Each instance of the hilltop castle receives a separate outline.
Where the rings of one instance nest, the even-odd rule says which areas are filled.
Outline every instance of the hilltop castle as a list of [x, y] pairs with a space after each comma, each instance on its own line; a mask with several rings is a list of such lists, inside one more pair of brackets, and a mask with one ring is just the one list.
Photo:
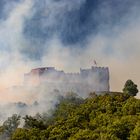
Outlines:
[[60, 91], [66, 92], [71, 91], [78, 93], [82, 93], [93, 92], [93, 91], [98, 92], [109, 91], [109, 69], [106, 67], [95, 67], [93, 66], [89, 69], [80, 69], [80, 72], [78, 73], [66, 73], [63, 71], [59, 71], [57, 70], [53, 67], [45, 67], [33, 69], [32, 68], [31, 72], [24, 74], [24, 81], [25, 85], [33, 86], [37, 86], [44, 85], [44, 86], [49, 88], [50, 89], [57, 89]]

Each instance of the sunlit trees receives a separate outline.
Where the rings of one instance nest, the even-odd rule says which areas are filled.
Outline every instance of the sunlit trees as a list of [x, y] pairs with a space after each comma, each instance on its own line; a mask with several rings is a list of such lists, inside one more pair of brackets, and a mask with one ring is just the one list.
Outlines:
[[11, 139], [14, 140], [29, 140], [28, 134], [28, 130], [20, 128], [16, 129], [16, 130], [13, 134]]
[[[88, 140], [129, 140], [135, 140], [140, 139], [140, 100], [133, 97], [126, 93], [114, 93], [110, 94], [91, 96], [88, 98], [83, 100], [83, 99], [76, 97], [73, 95], [69, 95], [66, 97], [62, 98], [60, 102], [53, 111], [51, 115], [48, 115], [38, 114], [34, 116], [24, 116], [25, 124], [23, 128], [19, 128], [15, 127], [10, 131], [10, 135], [12, 135], [11, 139], [14, 140]], [[16, 122], [12, 120], [19, 120], [17, 119], [13, 119], [9, 118], [8, 122]], [[4, 126], [1, 127], [0, 132], [4, 131]], [[17, 122], [12, 124], [18, 124]], [[8, 124], [10, 123], [3, 123]], [[7, 125], [5, 126], [11, 126]]]

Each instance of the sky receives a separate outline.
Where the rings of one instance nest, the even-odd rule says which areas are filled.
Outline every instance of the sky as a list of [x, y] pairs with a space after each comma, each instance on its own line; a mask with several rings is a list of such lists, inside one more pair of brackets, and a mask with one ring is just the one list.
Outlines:
[[126, 80], [131, 79], [140, 87], [140, 81], [139, 77], [140, 67], [139, 63], [140, 57], [140, 7], [140, 0], [105, 0], [107, 1], [99, 0], [33, 0], [0, 0], [0, 90], [1, 90], [0, 94], [2, 99], [7, 97], [2, 92], [3, 89], [16, 85], [22, 85], [23, 79], [24, 79], [23, 75], [28, 72], [33, 68], [43, 66], [54, 66], [58, 69], [68, 72], [78, 72], [80, 68], [88, 68], [94, 65], [94, 60], [96, 60], [99, 66], [107, 66], [110, 70], [110, 85], [112, 91], [122, 91], [122, 89]]

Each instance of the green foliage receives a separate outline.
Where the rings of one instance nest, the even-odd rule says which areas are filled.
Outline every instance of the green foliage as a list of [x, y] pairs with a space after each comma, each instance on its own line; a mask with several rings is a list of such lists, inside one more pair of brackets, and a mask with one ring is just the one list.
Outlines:
[[115, 135], [116, 137], [123, 140], [127, 140], [129, 138], [131, 130], [133, 130], [135, 126], [135, 121], [137, 121], [137, 118], [135, 118], [132, 116], [124, 116], [122, 117], [121, 117], [117, 119], [114, 120], [112, 124], [108, 126], [108, 127], [109, 134]]
[[124, 86], [123, 91], [123, 92], [128, 94], [132, 96], [136, 96], [136, 95], [138, 92], [137, 85], [135, 84], [134, 83], [132, 80], [127, 80]]
[[99, 135], [98, 134], [94, 134], [94, 132], [92, 130], [86, 129], [85, 130], [79, 129], [79, 131], [73, 136], [68, 139], [71, 140], [93, 140], [97, 138], [98, 138]]
[[17, 128], [19, 129], [16, 129], [16, 130], [13, 134], [11, 139], [14, 140], [29, 140], [28, 135], [27, 131], [28, 132], [26, 129]]
[[130, 136], [130, 140], [139, 140], [140, 138], [140, 122], [138, 122], [132, 132]]
[[41, 115], [37, 120], [37, 118], [30, 116], [26, 115], [23, 119], [25, 120], [25, 123], [24, 128], [29, 128], [27, 129], [34, 128], [45, 129], [46, 127], [41, 117]]
[[53, 118], [55, 121], [58, 120], [66, 119], [69, 115], [74, 114], [72, 113], [76, 111], [75, 110], [78, 106], [79, 108], [79, 105], [83, 103], [84, 100], [76, 95], [77, 94], [73, 93], [69, 92], [71, 93], [67, 93], [66, 97], [62, 98], [60, 103], [56, 106], [56, 108], [53, 112], [52, 114]]
[[[134, 97], [124, 93], [112, 93], [110, 94], [91, 96], [84, 100], [80, 98], [70, 94], [66, 97], [61, 99], [60, 103], [56, 107], [56, 109], [52, 112], [52, 116], [47, 116], [49, 115], [44, 116], [39, 114], [33, 117], [29, 116], [25, 116], [25, 128], [17, 128], [12, 134], [12, 140], [140, 140], [140, 100], [134, 98]], [[51, 120], [51, 123], [48, 122]], [[95, 94], [90, 94], [93, 95]]]
[[20, 123], [20, 116], [16, 114], [15, 114], [13, 115], [11, 116], [13, 117], [10, 117], [4, 122], [2, 128], [3, 126], [3, 133], [4, 137], [11, 137], [12, 133], [16, 130]]

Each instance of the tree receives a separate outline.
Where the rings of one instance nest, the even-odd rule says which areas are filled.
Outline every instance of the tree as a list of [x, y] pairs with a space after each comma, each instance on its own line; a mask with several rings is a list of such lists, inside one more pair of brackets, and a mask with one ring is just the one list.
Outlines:
[[29, 138], [27, 134], [28, 134], [28, 130], [20, 128], [17, 128], [15, 132], [12, 134], [12, 138], [10, 139], [15, 140], [29, 140]]
[[134, 83], [132, 80], [127, 80], [124, 86], [123, 91], [123, 92], [128, 94], [132, 96], [136, 96], [136, 95], [138, 92], [137, 85], [135, 84]]
[[[17, 116], [8, 118], [4, 125], [0, 127], [0, 140], [10, 140], [8, 139], [15, 140], [68, 140], [66, 139], [73, 140], [97, 140], [95, 139], [102, 140], [140, 140], [140, 100], [126, 93], [120, 93], [116, 92], [112, 94], [99, 95], [93, 98], [83, 99], [82, 103], [80, 104], [72, 96], [63, 98], [52, 113], [51, 115], [46, 114], [37, 114], [33, 117], [28, 115], [24, 117], [25, 122], [25, 126], [22, 128], [17, 128], [16, 121]], [[6, 135], [1, 135], [4, 133]]]
[[12, 117], [8, 117], [8, 119], [4, 122], [2, 128], [3, 126], [3, 133], [4, 131], [3, 135], [9, 137], [11, 137], [12, 133], [16, 130], [20, 123], [20, 116], [16, 114], [12, 115]]
[[25, 120], [24, 128], [30, 129], [33, 128], [45, 129], [46, 127], [40, 115], [40, 119], [39, 117], [37, 118], [30, 116], [26, 115], [26, 116], [22, 118]]

